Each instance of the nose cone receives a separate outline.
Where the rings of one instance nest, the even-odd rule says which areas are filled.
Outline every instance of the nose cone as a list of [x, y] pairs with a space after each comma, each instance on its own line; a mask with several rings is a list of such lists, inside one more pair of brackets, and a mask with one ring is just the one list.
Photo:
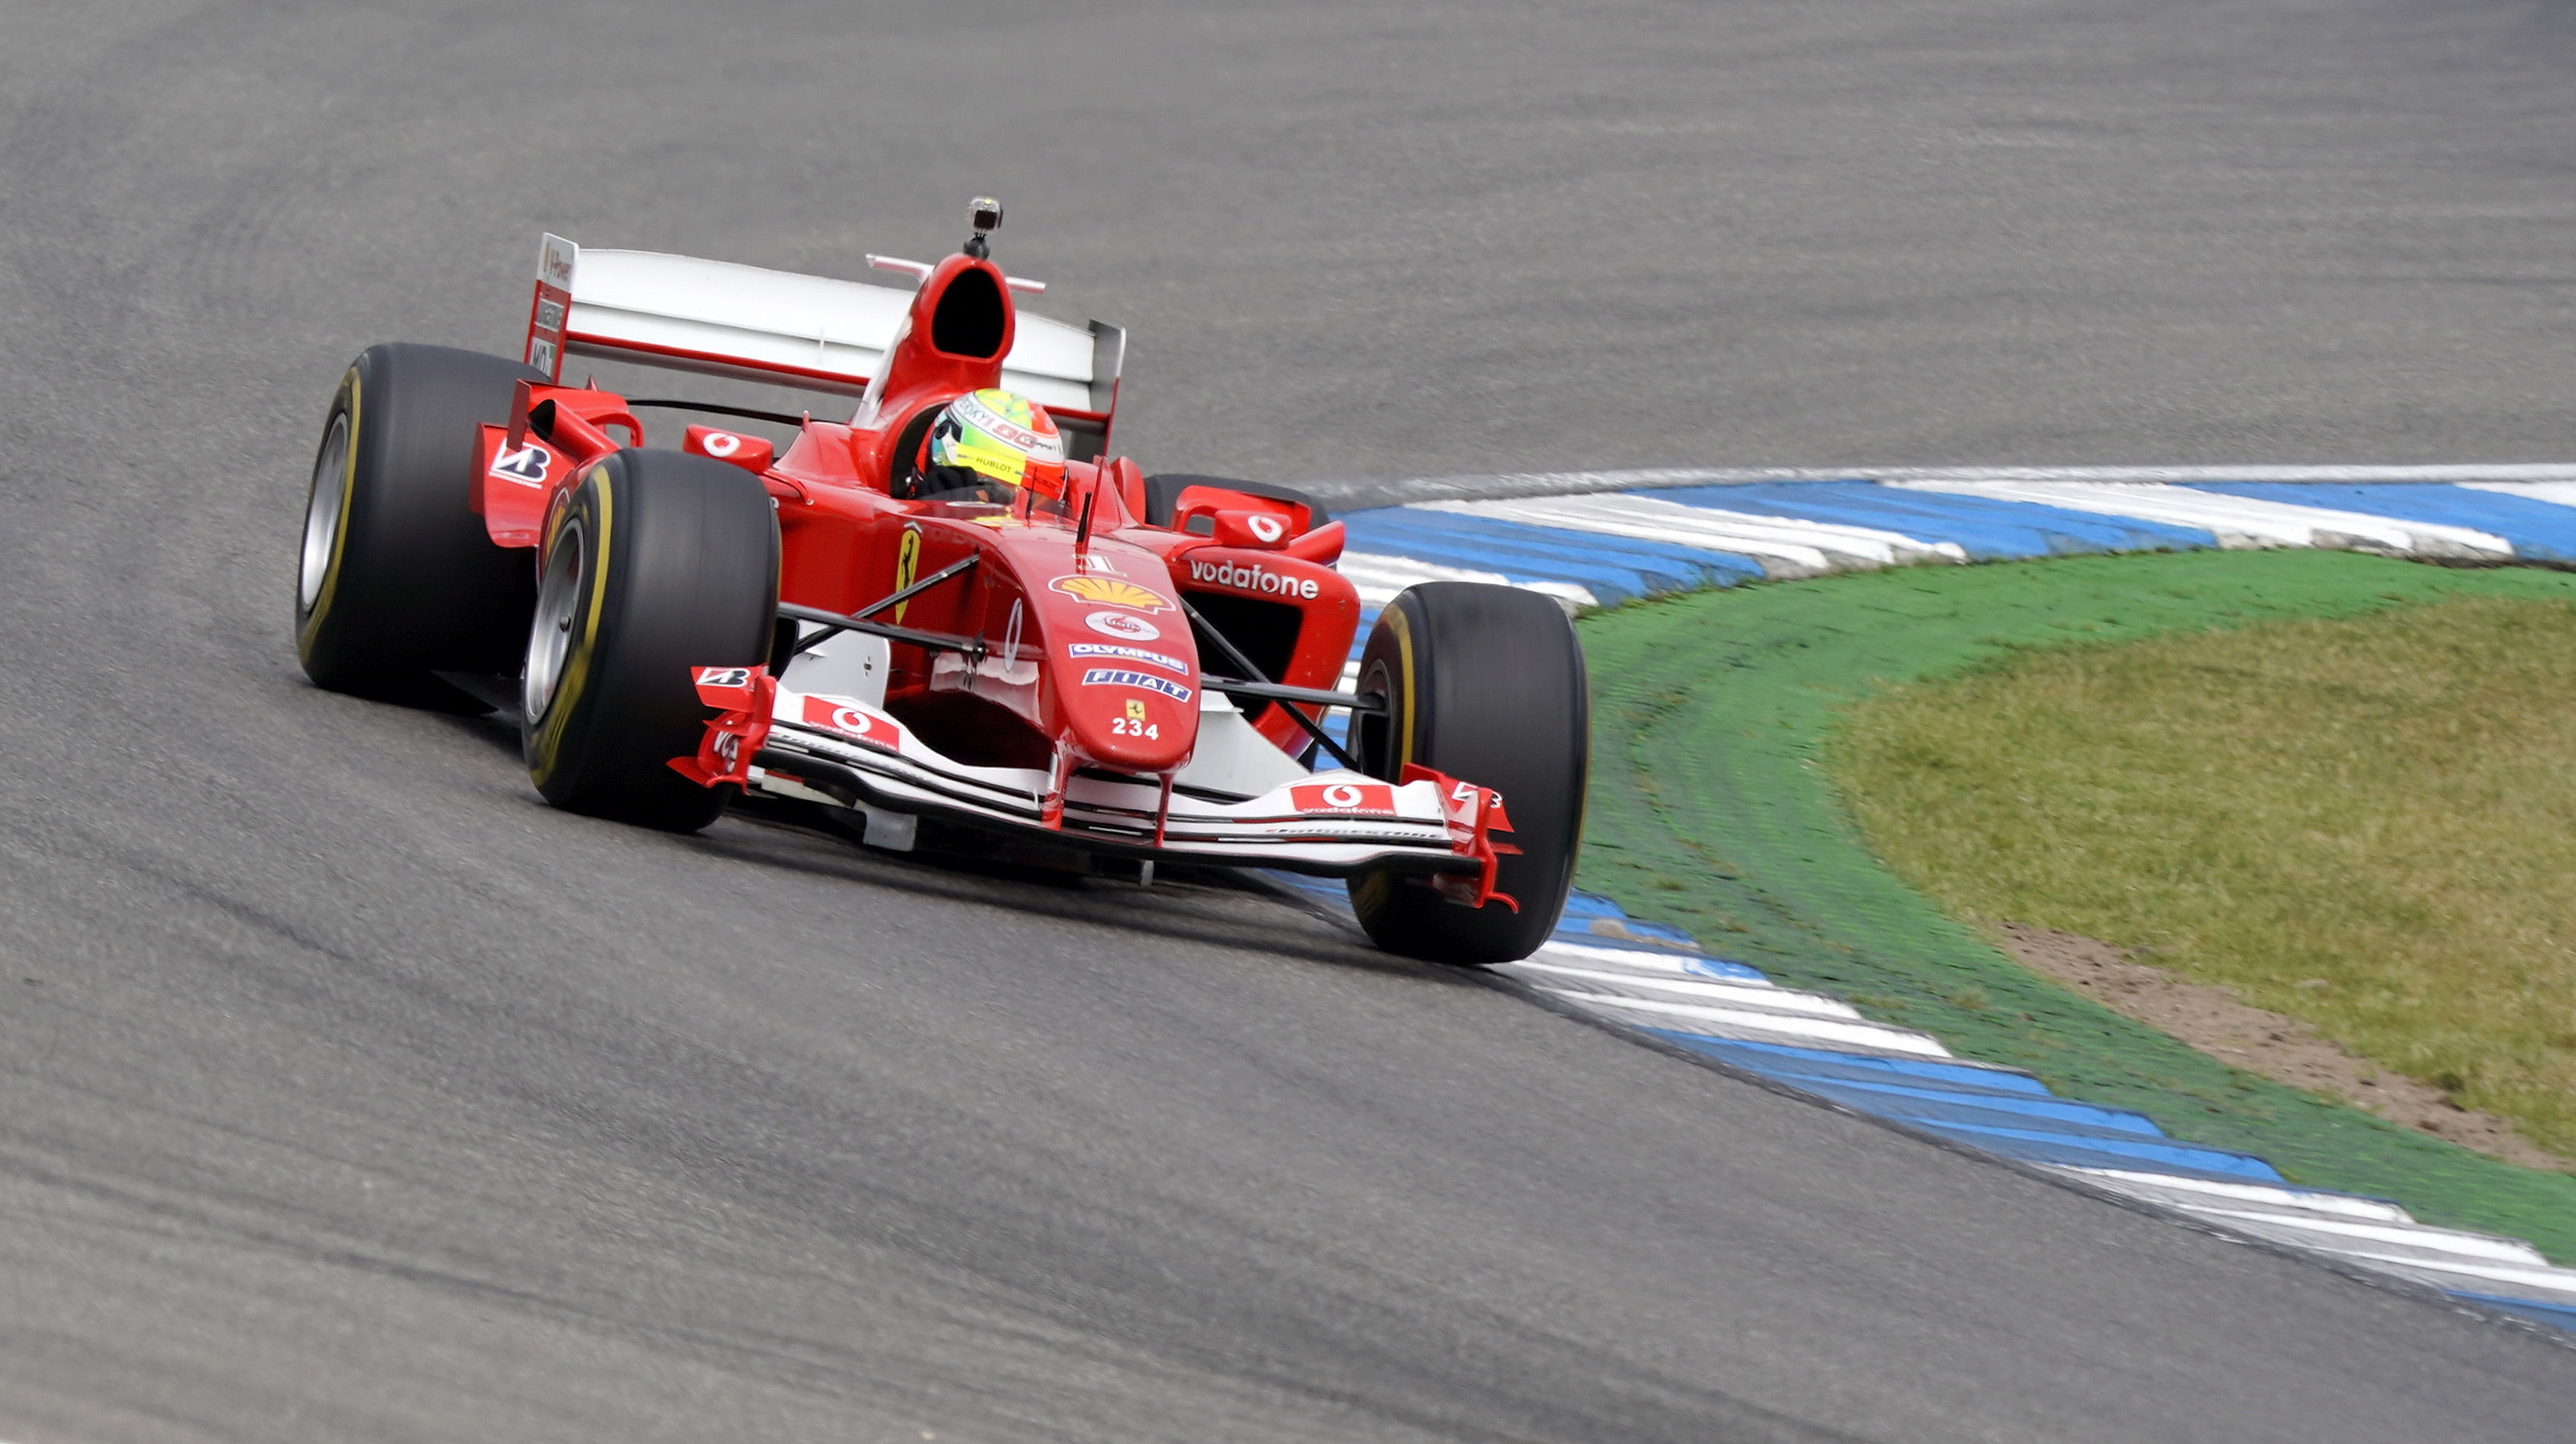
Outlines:
[[1106, 767], [1142, 773], [1177, 771], [1188, 762], [1196, 742], [1199, 700], [1195, 676], [1134, 659], [1078, 657], [1065, 673], [1071, 683], [1062, 704], [1079, 750]]
[[1034, 592], [1043, 611], [1058, 721], [1081, 753], [1106, 768], [1143, 773], [1168, 773], [1187, 765], [1196, 743], [1201, 695], [1197, 649], [1162, 561], [1151, 553], [1103, 540], [1084, 558], [1052, 558], [1058, 572]]

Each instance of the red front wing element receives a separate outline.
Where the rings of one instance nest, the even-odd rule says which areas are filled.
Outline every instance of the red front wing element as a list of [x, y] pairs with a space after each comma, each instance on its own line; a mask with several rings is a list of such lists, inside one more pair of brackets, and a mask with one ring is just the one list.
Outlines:
[[1499, 864], [1498, 854], [1519, 852], [1516, 847], [1491, 841], [1491, 831], [1512, 831], [1500, 792], [1452, 779], [1416, 764], [1404, 765], [1403, 782], [1432, 781], [1440, 787], [1453, 849], [1480, 862], [1482, 871], [1472, 884], [1462, 877], [1447, 875], [1431, 878], [1431, 885], [1445, 896], [1471, 907], [1481, 907], [1489, 900], [1499, 902], [1516, 913], [1519, 909], [1516, 899], [1495, 890]]
[[770, 735], [777, 685], [765, 667], [702, 667], [694, 670], [696, 689], [704, 704], [724, 710], [709, 724], [696, 756], [671, 759], [670, 767], [703, 786], [731, 784], [749, 789], [753, 760]]

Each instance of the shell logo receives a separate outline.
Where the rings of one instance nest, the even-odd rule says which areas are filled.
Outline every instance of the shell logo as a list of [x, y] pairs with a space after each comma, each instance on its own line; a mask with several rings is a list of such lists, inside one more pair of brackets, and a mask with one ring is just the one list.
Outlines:
[[1168, 611], [1173, 605], [1158, 593], [1129, 581], [1113, 577], [1090, 575], [1071, 575], [1057, 578], [1049, 584], [1052, 590], [1087, 602], [1148, 612]]

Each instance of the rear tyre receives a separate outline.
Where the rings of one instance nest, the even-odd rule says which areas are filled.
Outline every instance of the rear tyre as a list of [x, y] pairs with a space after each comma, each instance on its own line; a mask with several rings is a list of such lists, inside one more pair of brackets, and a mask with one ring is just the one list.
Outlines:
[[731, 789], [701, 787], [669, 768], [670, 759], [696, 754], [712, 712], [697, 699], [692, 669], [702, 666], [757, 666], [769, 659], [776, 617], [779, 541], [774, 511], [762, 485], [735, 467], [691, 454], [628, 449], [592, 468], [551, 521], [523, 671], [523, 747], [532, 778], [549, 803], [570, 810], [682, 833], [703, 828], [721, 815]]
[[1588, 693], [1584, 660], [1572, 626], [1555, 601], [1534, 592], [1494, 585], [1437, 581], [1407, 589], [1382, 612], [1363, 650], [1358, 690], [1387, 698], [1386, 716], [1362, 715], [1353, 733], [1355, 757], [1371, 775], [1397, 781], [1407, 762], [1500, 791], [1513, 831], [1494, 837], [1521, 850], [1501, 857], [1497, 889], [1517, 901], [1517, 912], [1496, 901], [1475, 909], [1451, 901], [1417, 880], [1380, 872], [1352, 879], [1348, 888], [1359, 922], [1379, 947], [1402, 955], [1450, 964], [1493, 964], [1530, 956], [1555, 928], [1569, 889], [1580, 833], [1588, 767]]
[[298, 658], [312, 681], [326, 689], [385, 699], [455, 705], [465, 698], [430, 675], [438, 670], [503, 674], [515, 666], [535, 593], [528, 553], [494, 545], [472, 503], [479, 424], [506, 420], [516, 381], [546, 378], [514, 361], [448, 347], [395, 343], [367, 348], [348, 368], [328, 412], [308, 496], [297, 595]]

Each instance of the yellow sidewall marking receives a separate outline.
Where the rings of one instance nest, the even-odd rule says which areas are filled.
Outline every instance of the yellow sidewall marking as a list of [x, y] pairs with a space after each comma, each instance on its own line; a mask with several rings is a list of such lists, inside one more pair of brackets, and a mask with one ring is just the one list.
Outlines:
[[1401, 729], [1390, 728], [1396, 752], [1393, 769], [1395, 780], [1401, 781], [1403, 767], [1414, 760], [1415, 700], [1415, 667], [1407, 617], [1402, 606], [1391, 606], [1382, 614], [1393, 621], [1392, 630], [1398, 646], [1400, 682], [1402, 693]]
[[[1415, 668], [1407, 615], [1402, 605], [1389, 605], [1381, 614], [1381, 620], [1388, 624], [1397, 644], [1396, 669], [1401, 696], [1401, 706], [1388, 723], [1392, 780], [1400, 781], [1404, 766], [1412, 761], [1415, 717]], [[1363, 875], [1354, 891], [1354, 903], [1371, 909], [1386, 905], [1396, 884], [1391, 873], [1375, 872]]]
[[343, 381], [348, 391], [348, 435], [345, 451], [339, 515], [323, 584], [313, 607], [299, 630], [299, 643], [308, 653], [334, 600], [342, 569], [342, 558], [351, 524], [354, 498], [354, 474], [359, 452], [361, 387], [358, 369], [353, 365]]
[[[613, 501], [607, 470], [603, 467], [595, 469], [584, 482], [597, 500], [594, 534], [583, 541], [592, 573], [587, 613], [578, 644], [571, 648], [537, 734], [536, 757], [530, 771], [540, 786], [549, 780], [559, 764], [560, 742], [580, 699], [595, 648], [608, 577]], [[549, 553], [563, 526], [577, 509], [577, 505], [564, 508], [549, 543]]]

